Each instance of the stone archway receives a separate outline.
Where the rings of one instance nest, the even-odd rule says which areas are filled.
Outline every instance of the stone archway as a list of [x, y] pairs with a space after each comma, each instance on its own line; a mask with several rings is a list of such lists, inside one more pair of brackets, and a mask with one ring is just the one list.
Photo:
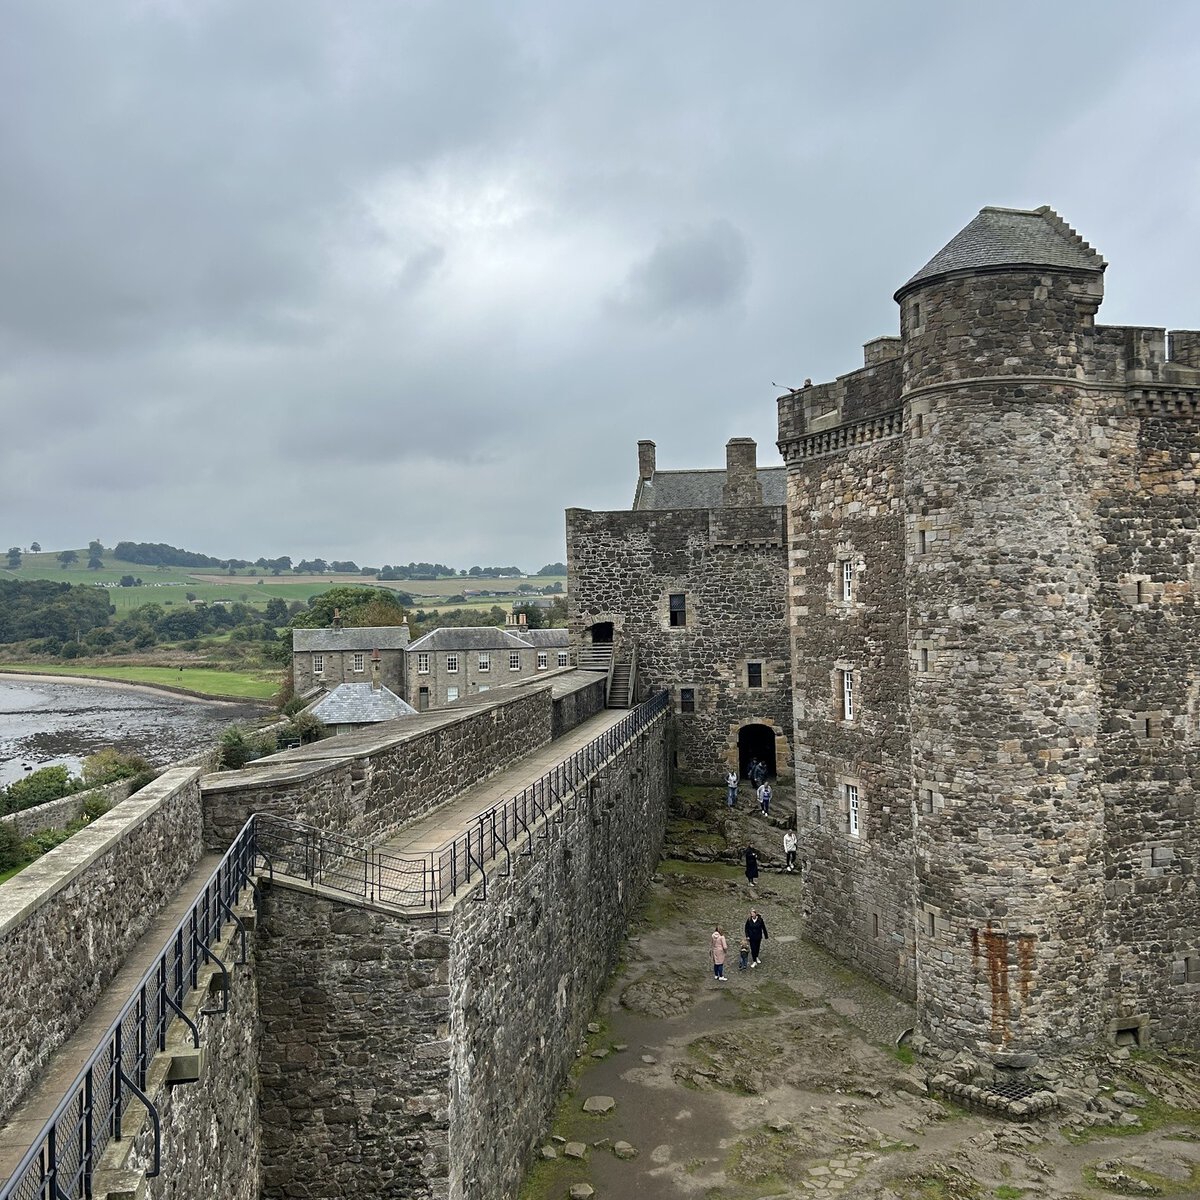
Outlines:
[[593, 645], [611, 645], [614, 640], [614, 624], [610, 621], [596, 622], [590, 626], [590, 639]]
[[759, 723], [743, 725], [738, 731], [738, 765], [739, 775], [743, 778], [747, 777], [750, 763], [755, 757], [760, 760], [767, 766], [768, 776], [773, 777], [777, 774], [776, 753], [776, 732], [771, 726]]

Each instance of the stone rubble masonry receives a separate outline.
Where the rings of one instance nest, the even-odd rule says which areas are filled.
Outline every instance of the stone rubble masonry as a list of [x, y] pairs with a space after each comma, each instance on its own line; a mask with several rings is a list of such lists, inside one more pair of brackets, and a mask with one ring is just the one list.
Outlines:
[[436, 808], [443, 800], [502, 770], [550, 741], [555, 705], [551, 684], [519, 687], [492, 700], [492, 693], [468, 707], [432, 712], [329, 739], [261, 759], [240, 770], [205, 776], [202, 782], [206, 848], [223, 852], [253, 812], [266, 812], [363, 838], [377, 838]]
[[[751, 506], [734, 508], [603, 512], [567, 509], [568, 620], [573, 646], [589, 643], [594, 623], [613, 622], [616, 658], [626, 663], [636, 646], [638, 677], [649, 692], [663, 686], [671, 691], [675, 705], [679, 771], [683, 778], [712, 781], [739, 767], [738, 734], [745, 725], [765, 725], [774, 732], [777, 770], [782, 777], [791, 775], [791, 685], [786, 617], [787, 537], [782, 506]], [[677, 592], [686, 596], [687, 622], [682, 628], [670, 626], [669, 596]], [[680, 688], [694, 689], [695, 712], [679, 712]], [[748, 662], [762, 663], [763, 687], [749, 687]]]
[[[823, 944], [918, 1001], [921, 1027], [934, 1046], [1011, 1058], [1088, 1047], [1126, 1027], [1161, 1044], [1200, 1040], [1200, 906], [1195, 791], [1200, 755], [1200, 615], [1197, 608], [1200, 333], [1162, 330], [1095, 325], [1103, 285], [1100, 271], [1016, 267], [929, 277], [901, 292], [901, 338], [883, 354], [869, 342], [866, 368], [779, 400], [780, 448], [787, 463], [798, 824], [808, 873], [808, 928]], [[847, 784], [858, 788], [860, 836], [849, 830]], [[852, 670], [856, 713], [844, 719], [841, 679]], [[843, 561], [852, 563], [854, 596], [847, 605], [838, 587]]]
[[49, 829], [62, 829], [82, 816], [85, 803], [94, 799], [102, 800], [111, 807], [123, 800], [129, 795], [131, 785], [129, 780], [122, 780], [110, 784], [74, 793], [68, 796], [0, 817], [0, 822], [11, 825], [19, 838], [24, 839]]
[[0, 977], [6, 981], [6, 1003], [0, 1007], [0, 1060], [4, 1065], [4, 1086], [0, 1091], [0, 1119], [12, 1109], [41, 1071], [51, 1054], [71, 1036], [155, 915], [172, 900], [202, 855], [199, 770], [175, 767], [31, 865], [0, 888]]
[[626, 926], [661, 849], [669, 784], [664, 717], [595, 778], [586, 797], [534, 835], [529, 855], [513, 855], [511, 874], [492, 873], [485, 898], [469, 892], [436, 922], [345, 902], [277, 881], [262, 888], [255, 956], [261, 1007], [260, 1071], [264, 1200], [323, 1200], [350, 1195], [473, 1200], [514, 1198], [525, 1169], [542, 1136], [606, 978], [616, 962]]

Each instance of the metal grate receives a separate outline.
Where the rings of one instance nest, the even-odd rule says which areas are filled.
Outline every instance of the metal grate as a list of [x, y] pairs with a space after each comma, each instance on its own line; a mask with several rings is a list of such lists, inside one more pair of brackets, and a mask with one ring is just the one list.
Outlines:
[[1026, 1099], [1043, 1089], [1037, 1083], [1015, 1080], [998, 1080], [979, 1084], [981, 1089], [1006, 1101], [1017, 1101]]

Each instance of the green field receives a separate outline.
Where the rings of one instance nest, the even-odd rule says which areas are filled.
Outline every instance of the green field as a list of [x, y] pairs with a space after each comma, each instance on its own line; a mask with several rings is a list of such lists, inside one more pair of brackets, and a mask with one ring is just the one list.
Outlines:
[[67, 665], [36, 663], [26, 664], [4, 662], [3, 672], [73, 676], [172, 687], [211, 698], [268, 701], [279, 691], [283, 671], [226, 671], [202, 667], [169, 667], [112, 665], [96, 666], [74, 663]]
[[[105, 567], [93, 571], [86, 566], [87, 550], [79, 550], [80, 561], [62, 569], [53, 551], [25, 555], [21, 567], [12, 571], [0, 565], [0, 579], [46, 579], [75, 584], [117, 584], [124, 574], [142, 578], [142, 586], [129, 588], [111, 587], [107, 589], [118, 616], [147, 603], [171, 606], [188, 604], [187, 592], [211, 604], [219, 601], [238, 602], [262, 609], [272, 597], [303, 603], [334, 586], [376, 586], [413, 594], [418, 607], [442, 607], [448, 597], [462, 593], [464, 587], [475, 590], [491, 583], [503, 589], [525, 583], [538, 588], [560, 583], [565, 587], [565, 578], [545, 576], [507, 581], [481, 581], [468, 578], [379, 582], [367, 575], [248, 575], [245, 569], [232, 576], [220, 568], [155, 567], [121, 562], [104, 553]], [[506, 607], [522, 598], [515, 595], [498, 597], [468, 597], [467, 604]]]

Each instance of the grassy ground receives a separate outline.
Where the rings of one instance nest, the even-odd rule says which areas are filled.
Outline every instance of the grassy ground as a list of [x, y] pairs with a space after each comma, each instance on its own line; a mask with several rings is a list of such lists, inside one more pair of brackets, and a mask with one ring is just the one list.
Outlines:
[[212, 698], [268, 701], [278, 692], [282, 678], [282, 672], [249, 672], [227, 671], [207, 668], [103, 665], [95, 666], [72, 663], [64, 665], [5, 663], [4, 670], [8, 672], [74, 676], [170, 687]]

